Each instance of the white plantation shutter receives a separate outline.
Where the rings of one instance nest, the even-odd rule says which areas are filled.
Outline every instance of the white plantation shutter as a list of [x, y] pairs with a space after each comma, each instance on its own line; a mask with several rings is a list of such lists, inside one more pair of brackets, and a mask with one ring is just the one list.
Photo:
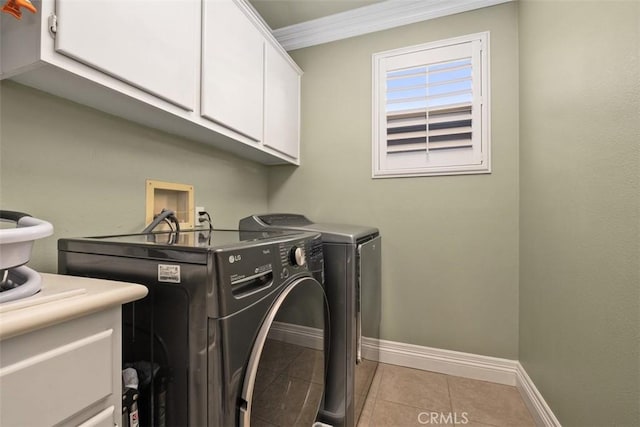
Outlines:
[[472, 75], [471, 58], [401, 71], [387, 71], [386, 115], [387, 141], [387, 153], [411, 151], [426, 151], [433, 150], [472, 147]]
[[388, 52], [374, 55], [374, 177], [470, 173], [489, 173], [488, 106], [488, 67], [486, 56], [488, 33], [475, 35]]

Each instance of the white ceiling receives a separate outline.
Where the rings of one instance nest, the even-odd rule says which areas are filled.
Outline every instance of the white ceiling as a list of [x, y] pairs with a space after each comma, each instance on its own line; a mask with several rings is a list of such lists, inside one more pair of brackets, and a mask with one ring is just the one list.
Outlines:
[[381, 0], [249, 0], [249, 1], [273, 30], [277, 29], [346, 11], [380, 2]]

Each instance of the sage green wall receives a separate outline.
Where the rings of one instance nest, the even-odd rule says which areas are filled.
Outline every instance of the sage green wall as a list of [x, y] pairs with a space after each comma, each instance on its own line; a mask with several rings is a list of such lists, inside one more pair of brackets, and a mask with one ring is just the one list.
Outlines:
[[636, 1], [618, 2], [564, 2], [522, 1], [520, 5], [520, 168], [521, 172], [520, 251], [520, 361], [562, 424], [566, 426], [640, 426], [640, 95], [640, 3]]
[[[516, 359], [518, 344], [518, 108], [517, 4], [504, 4], [484, 9], [294, 51], [291, 55], [304, 71], [302, 89], [302, 167], [273, 167], [269, 172], [270, 184], [269, 211], [303, 212], [316, 221], [377, 225], [383, 237], [383, 297], [381, 337], [388, 340]], [[371, 180], [371, 55], [376, 52], [487, 30], [491, 32], [491, 60], [492, 146], [493, 174], [481, 175]]]
[[137, 232], [145, 226], [145, 178], [194, 185], [197, 205], [206, 207], [213, 216], [215, 227], [236, 227], [238, 218], [250, 212], [263, 211], [267, 208], [267, 168], [219, 151], [210, 147], [141, 126], [6, 80], [0, 87], [0, 206], [4, 209], [20, 210], [49, 221], [55, 226], [55, 236], [36, 242], [31, 265], [39, 271], [53, 272], [57, 270], [57, 238], [64, 237]]

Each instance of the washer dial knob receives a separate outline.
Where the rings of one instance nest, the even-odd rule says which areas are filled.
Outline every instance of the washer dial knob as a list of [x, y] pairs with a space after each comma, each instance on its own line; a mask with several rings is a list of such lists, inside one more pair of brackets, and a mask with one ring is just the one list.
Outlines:
[[301, 247], [293, 246], [290, 251], [289, 257], [290, 261], [293, 266], [300, 266], [304, 265], [306, 261], [306, 257], [304, 249]]

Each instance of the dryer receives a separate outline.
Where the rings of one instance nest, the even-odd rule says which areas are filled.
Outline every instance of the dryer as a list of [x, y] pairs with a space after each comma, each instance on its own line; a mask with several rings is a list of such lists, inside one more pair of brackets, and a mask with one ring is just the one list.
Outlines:
[[140, 283], [149, 288], [148, 297], [123, 306], [123, 365], [136, 368], [140, 378], [140, 425], [185, 426], [312, 425], [316, 420], [323, 399], [329, 327], [329, 310], [323, 286], [323, 258], [320, 236], [316, 233], [239, 233], [235, 231], [188, 231], [178, 233], [160, 233], [59, 240], [59, 273]]
[[[320, 414], [322, 421], [335, 426], [355, 427], [361, 414], [367, 394], [377, 368], [379, 359], [377, 341], [380, 337], [381, 283], [381, 237], [378, 229], [374, 227], [344, 224], [316, 223], [299, 214], [277, 213], [247, 216], [239, 221], [239, 228], [249, 233], [260, 231], [266, 232], [278, 230], [317, 232], [322, 234], [325, 269], [325, 286], [332, 318], [331, 327], [331, 339], [327, 377], [325, 402]], [[373, 339], [368, 346], [364, 342], [367, 338]]]

